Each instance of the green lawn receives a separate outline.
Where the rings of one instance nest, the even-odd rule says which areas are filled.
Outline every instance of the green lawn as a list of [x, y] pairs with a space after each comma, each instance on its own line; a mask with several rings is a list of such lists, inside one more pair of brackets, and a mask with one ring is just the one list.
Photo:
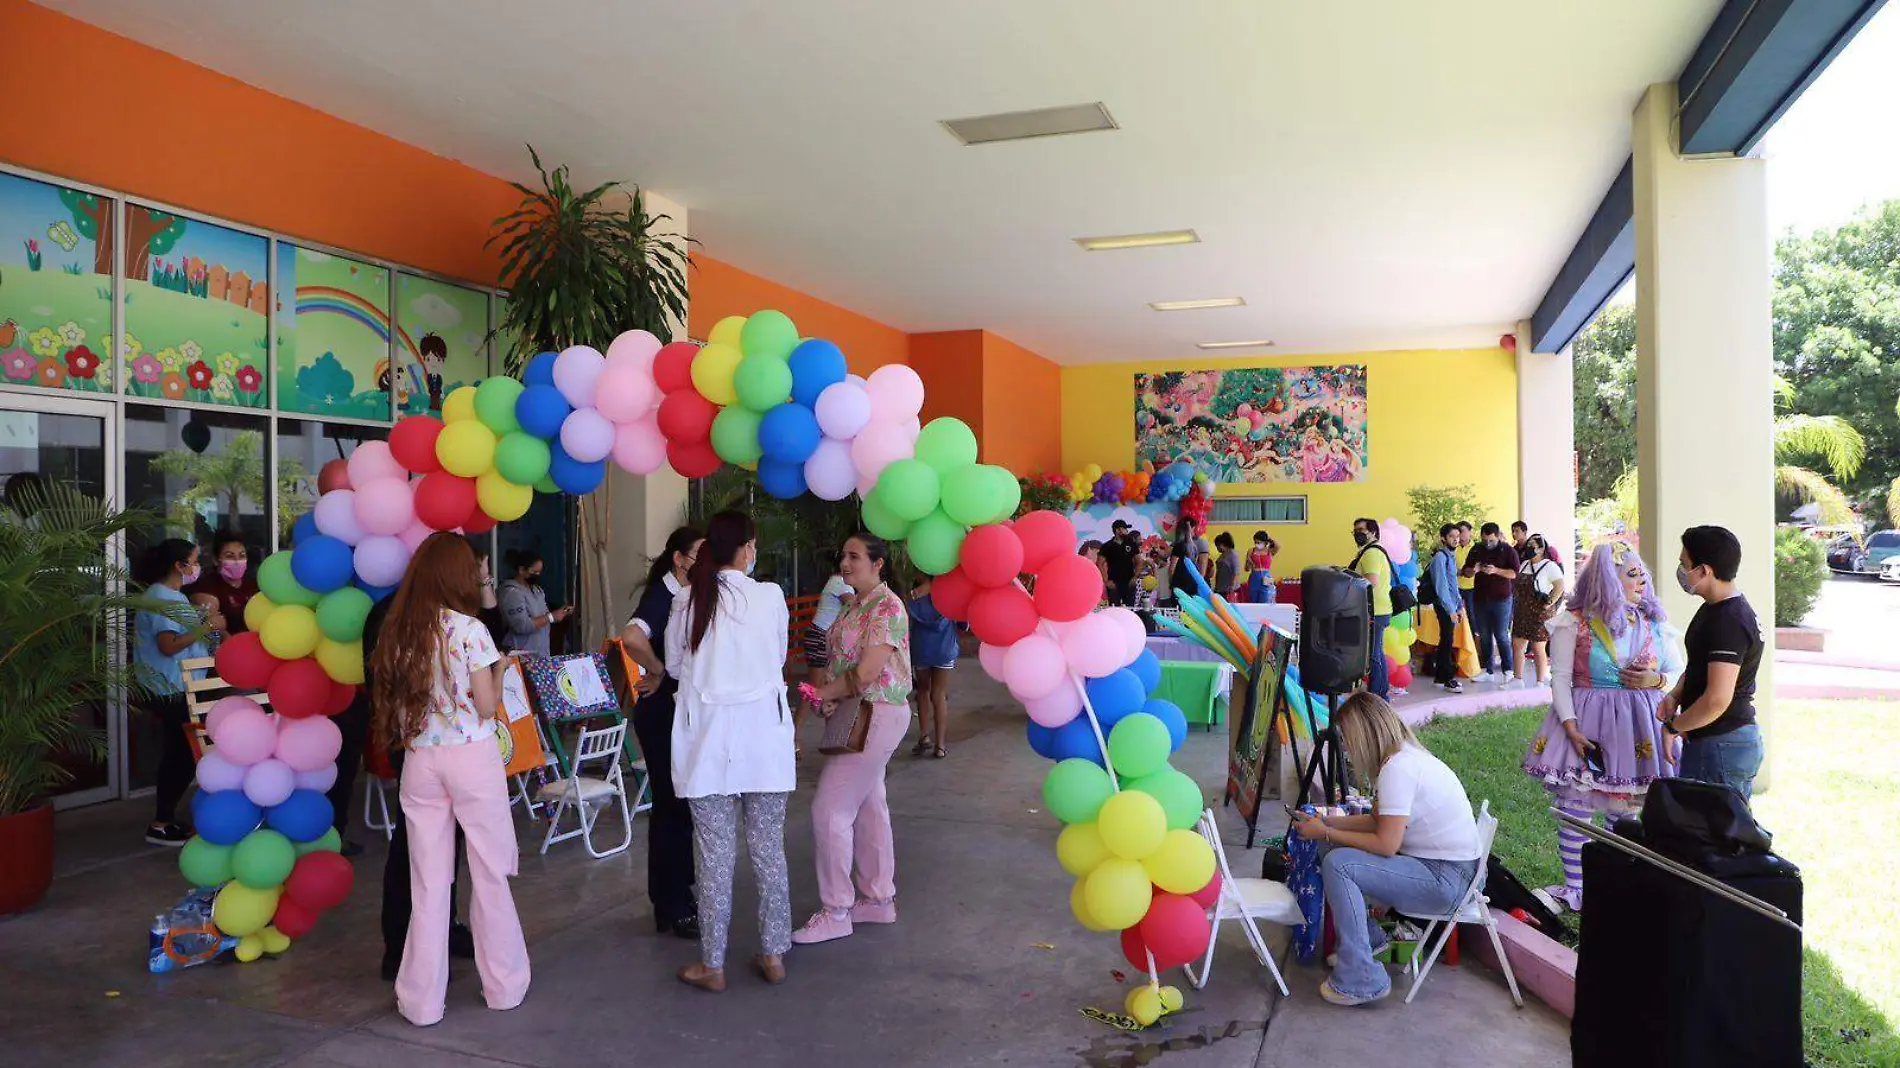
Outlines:
[[[1781, 702], [1771, 740], [1775, 781], [1756, 801], [1757, 816], [1775, 835], [1777, 851], [1803, 868], [1805, 917], [1804, 1006], [1807, 1053], [1816, 1068], [1900, 1066], [1900, 925], [1892, 922], [1888, 894], [1900, 881], [1900, 764], [1900, 702]], [[1420, 732], [1427, 745], [1459, 773], [1474, 803], [1487, 798], [1501, 821], [1496, 853], [1531, 888], [1562, 879], [1545, 791], [1519, 770], [1525, 744], [1546, 713], [1540, 708], [1437, 721]]]

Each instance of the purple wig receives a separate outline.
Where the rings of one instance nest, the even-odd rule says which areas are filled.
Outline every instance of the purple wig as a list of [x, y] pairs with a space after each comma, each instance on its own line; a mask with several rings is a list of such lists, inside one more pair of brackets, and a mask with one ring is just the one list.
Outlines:
[[[1627, 627], [1630, 612], [1638, 613], [1653, 622], [1661, 622], [1667, 617], [1655, 594], [1650, 572], [1638, 553], [1628, 545], [1616, 541], [1597, 545], [1578, 573], [1575, 589], [1568, 602], [1568, 609], [1585, 621], [1601, 619], [1613, 635], [1621, 635]], [[1640, 602], [1633, 605], [1628, 603], [1622, 581], [1623, 571], [1632, 564], [1644, 570], [1645, 586]]]

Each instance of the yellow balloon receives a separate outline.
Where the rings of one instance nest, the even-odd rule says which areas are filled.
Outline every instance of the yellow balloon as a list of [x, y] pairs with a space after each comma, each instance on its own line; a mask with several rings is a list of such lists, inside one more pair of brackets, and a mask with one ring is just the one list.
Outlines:
[[310, 608], [299, 605], [283, 605], [272, 611], [259, 634], [262, 644], [271, 655], [281, 660], [297, 659], [309, 655], [316, 650], [321, 635], [315, 612]]
[[[257, 935], [261, 940], [263, 949], [267, 953], [275, 955], [287, 951], [291, 943], [291, 939], [273, 926], [267, 926]], [[1164, 995], [1166, 990], [1172, 988], [1164, 988]]]
[[497, 439], [493, 431], [477, 420], [471, 418], [449, 424], [438, 434], [435, 447], [438, 460], [449, 473], [466, 478], [475, 478], [493, 468]]
[[1164, 1014], [1180, 1011], [1184, 1005], [1184, 995], [1178, 988], [1170, 985], [1160, 987], [1159, 994], [1160, 1005]]
[[266, 620], [276, 607], [269, 599], [259, 592], [247, 602], [243, 614], [243, 620], [248, 630], [261, 633]]
[[710, 343], [702, 347], [693, 358], [690, 370], [693, 386], [704, 398], [719, 406], [730, 406], [737, 402], [734, 376], [743, 355], [735, 342], [731, 345]]
[[1155, 591], [1158, 587], [1158, 581], [1156, 576], [1149, 575], [1143, 578], [1143, 589], [1150, 592]]
[[708, 343], [723, 345], [738, 351], [742, 349], [742, 335], [747, 316], [734, 315], [722, 318], [711, 330], [707, 339]]
[[1108, 857], [1085, 878], [1083, 901], [1089, 915], [1098, 924], [1109, 930], [1121, 930], [1136, 924], [1145, 916], [1151, 903], [1152, 885], [1139, 862], [1118, 857]]
[[1057, 858], [1062, 867], [1068, 874], [1078, 877], [1085, 876], [1110, 855], [1094, 822], [1084, 822], [1069, 825], [1062, 830], [1056, 845]]
[[1187, 895], [1204, 888], [1215, 873], [1216, 860], [1205, 839], [1192, 830], [1171, 830], [1166, 834], [1160, 847], [1142, 859], [1143, 866], [1156, 886], [1171, 893]]
[[1097, 825], [1101, 839], [1108, 850], [1116, 856], [1131, 861], [1139, 861], [1156, 851], [1165, 840], [1168, 830], [1165, 810], [1152, 795], [1140, 791], [1125, 790], [1111, 796], [1102, 806], [1097, 817]]
[[441, 413], [444, 423], [455, 423], [476, 420], [477, 415], [475, 406], [476, 386], [462, 386], [452, 391], [444, 398]]
[[276, 910], [282, 890], [281, 885], [259, 891], [232, 880], [218, 892], [213, 905], [213, 922], [224, 934], [239, 938], [257, 933], [268, 925]]
[[356, 685], [365, 682], [363, 649], [360, 641], [338, 642], [323, 636], [315, 648], [315, 659], [334, 682]]
[[519, 519], [528, 511], [533, 499], [533, 488], [509, 482], [498, 471], [489, 470], [476, 477], [477, 502], [482, 511], [500, 523]]
[[241, 937], [233, 953], [238, 961], [246, 963], [254, 962], [262, 956], [264, 951], [262, 940], [258, 935], [252, 934]]
[[1124, 1003], [1125, 1014], [1133, 1018], [1145, 1027], [1156, 1022], [1164, 1014], [1160, 995], [1154, 986], [1145, 983], [1130, 991]]
[[1101, 925], [1088, 913], [1085, 898], [1085, 880], [1079, 879], [1073, 884], [1070, 903], [1073, 915], [1085, 929], [1095, 932], [1104, 932], [1110, 929]]
[[1082, 473], [1086, 480], [1092, 484], [1103, 476], [1103, 470], [1099, 464], [1091, 463], [1084, 468]]

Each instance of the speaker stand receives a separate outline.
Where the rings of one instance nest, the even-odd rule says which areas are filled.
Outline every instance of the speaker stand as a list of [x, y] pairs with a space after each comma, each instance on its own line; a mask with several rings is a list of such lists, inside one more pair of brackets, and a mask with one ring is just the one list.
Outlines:
[[1299, 799], [1303, 802], [1310, 796], [1315, 776], [1320, 778], [1323, 790], [1322, 803], [1328, 805], [1343, 803], [1345, 796], [1343, 760], [1337, 732], [1333, 725], [1339, 703], [1339, 694], [1327, 694], [1328, 725], [1322, 729], [1318, 727], [1309, 702], [1308, 711], [1309, 729], [1314, 740], [1314, 748], [1300, 783]]

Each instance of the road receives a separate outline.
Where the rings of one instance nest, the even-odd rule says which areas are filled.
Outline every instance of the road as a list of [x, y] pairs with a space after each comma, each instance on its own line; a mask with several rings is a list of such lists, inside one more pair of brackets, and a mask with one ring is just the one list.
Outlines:
[[1814, 610], [1806, 621], [1807, 625], [1828, 630], [1825, 652], [1829, 656], [1891, 663], [1900, 669], [1900, 583], [1884, 583], [1876, 580], [1831, 575]]

